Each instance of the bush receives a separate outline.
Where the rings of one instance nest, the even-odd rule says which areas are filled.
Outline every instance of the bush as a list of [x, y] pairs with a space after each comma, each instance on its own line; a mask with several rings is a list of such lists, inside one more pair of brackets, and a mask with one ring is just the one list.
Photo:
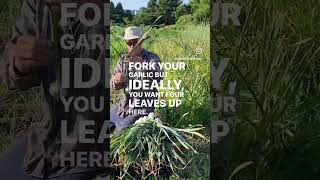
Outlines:
[[194, 19], [192, 15], [183, 15], [185, 16], [181, 16], [176, 23], [176, 27], [178, 28], [182, 28], [186, 25], [188, 24], [192, 24], [194, 21]]

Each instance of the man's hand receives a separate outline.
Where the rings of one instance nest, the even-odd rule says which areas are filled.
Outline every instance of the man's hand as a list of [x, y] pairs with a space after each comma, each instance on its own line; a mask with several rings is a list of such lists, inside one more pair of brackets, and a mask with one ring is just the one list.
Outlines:
[[57, 55], [52, 47], [51, 43], [50, 42], [46, 40], [38, 39], [36, 37], [32, 36], [22, 36], [18, 38], [16, 46], [15, 57], [14, 65], [16, 69], [20, 73], [25, 74], [29, 74], [34, 66], [45, 66], [53, 64], [57, 61]]
[[130, 55], [129, 58], [130, 56], [130, 61], [133, 62], [138, 63], [142, 63], [143, 60], [142, 60], [141, 56], [137, 55]]
[[123, 86], [124, 85], [126, 80], [125, 76], [121, 73], [117, 73], [114, 75], [114, 79], [115, 85], [119, 86]]

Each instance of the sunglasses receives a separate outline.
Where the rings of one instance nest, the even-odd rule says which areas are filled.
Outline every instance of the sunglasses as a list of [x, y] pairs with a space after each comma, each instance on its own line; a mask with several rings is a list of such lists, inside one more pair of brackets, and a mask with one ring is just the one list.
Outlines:
[[126, 44], [129, 46], [133, 46], [131, 45], [135, 46], [138, 42], [138, 39], [137, 41], [126, 41]]

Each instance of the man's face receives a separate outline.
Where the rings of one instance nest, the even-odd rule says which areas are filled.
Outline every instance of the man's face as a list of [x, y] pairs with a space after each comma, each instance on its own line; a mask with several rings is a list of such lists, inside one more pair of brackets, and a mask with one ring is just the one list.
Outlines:
[[[139, 40], [140, 39], [134, 39], [132, 40], [128, 40], [126, 41], [128, 52], [129, 54], [133, 53], [133, 50], [134, 48], [137, 44]], [[143, 39], [135, 49], [135, 50], [134, 54], [138, 54], [137, 55], [141, 53], [143, 41]]]

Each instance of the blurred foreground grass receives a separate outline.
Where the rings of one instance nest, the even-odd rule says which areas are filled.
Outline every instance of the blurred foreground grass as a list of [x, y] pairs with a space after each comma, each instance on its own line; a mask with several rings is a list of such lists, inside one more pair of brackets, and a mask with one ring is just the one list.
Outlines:
[[[10, 91], [4, 84], [0, 84], [0, 152], [5, 150], [14, 141], [15, 137], [20, 136], [27, 134], [29, 128], [35, 121], [39, 121], [42, 115], [41, 108], [41, 94], [38, 88], [31, 89], [27, 91], [21, 92]], [[21, 7], [23, 0], [11, 0], [9, 1], [1, 1], [0, 4], [0, 56], [1, 56], [6, 42], [8, 41], [11, 35], [12, 26], [13, 26], [20, 14]]]

